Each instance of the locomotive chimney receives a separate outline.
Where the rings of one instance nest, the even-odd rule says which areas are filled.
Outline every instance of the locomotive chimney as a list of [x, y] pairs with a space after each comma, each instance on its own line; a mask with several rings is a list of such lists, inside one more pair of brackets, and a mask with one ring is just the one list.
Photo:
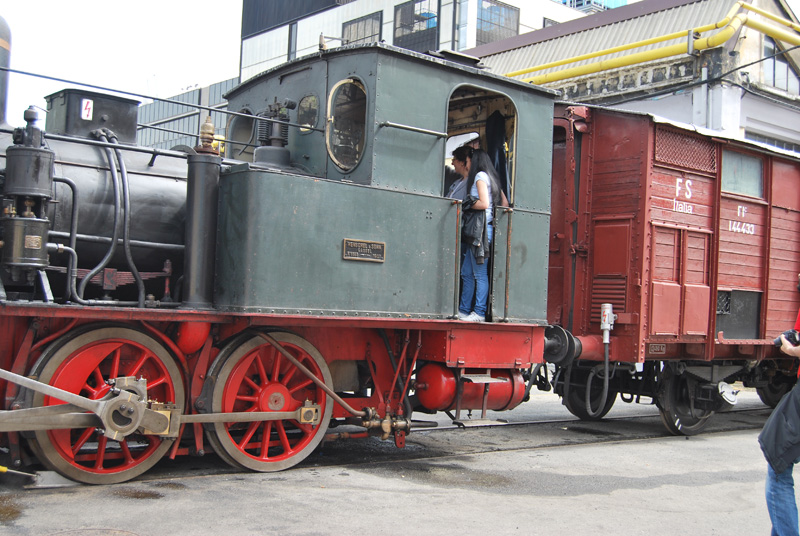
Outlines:
[[[6, 68], [10, 68], [10, 58], [11, 36], [10, 28], [4, 19], [0, 16], [0, 67]], [[7, 124], [6, 117], [8, 86], [8, 79], [9, 75], [8, 71], [0, 70], [0, 126], [4, 126]]]

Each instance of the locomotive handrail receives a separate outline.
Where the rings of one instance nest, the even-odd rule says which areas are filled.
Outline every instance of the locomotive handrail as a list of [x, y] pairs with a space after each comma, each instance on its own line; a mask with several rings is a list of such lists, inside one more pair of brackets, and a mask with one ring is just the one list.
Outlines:
[[[110, 143], [49, 133], [44, 132], [43, 135], [46, 139], [76, 143], [103, 148], [118, 149], [135, 152], [150, 154], [157, 156], [165, 156], [186, 159], [188, 155], [184, 152], [129, 145], [114, 144]], [[13, 134], [14, 129], [0, 128], [0, 133]]]
[[[176, 100], [157, 97], [149, 95], [89, 84], [67, 79], [55, 77], [14, 69], [8, 67], [0, 66], [0, 71], [34, 77], [59, 82], [76, 85], [92, 89], [132, 96], [181, 106], [194, 109], [251, 119], [262, 119], [255, 115], [230, 111], [194, 103], [189, 103]], [[286, 123], [290, 126], [294, 126], [322, 132], [322, 129], [312, 128], [302, 125], [279, 121], [276, 122]]]
[[457, 318], [459, 307], [460, 295], [459, 297], [460, 283], [460, 277], [461, 257], [460, 253], [461, 249], [461, 226], [462, 212], [461, 205], [464, 203], [460, 200], [454, 199], [452, 201], [452, 205], [456, 206], [455, 246], [455, 254], [454, 283], [454, 289], [453, 318]]
[[392, 122], [388, 121], [384, 121], [379, 123], [379, 127], [389, 127], [419, 133], [431, 135], [441, 138], [447, 138], [447, 133], [405, 125]]
[[509, 303], [510, 296], [511, 264], [511, 249], [512, 245], [511, 241], [512, 223], [511, 213], [512, 215], [514, 209], [504, 206], [502, 212], [507, 216], [506, 220], [507, 224], [506, 239], [506, 250], [505, 269], [506, 273], [505, 277], [504, 294], [504, 304], [503, 321], [508, 321]]
[[[172, 244], [135, 240], [131, 240], [130, 243], [132, 247], [148, 247], [150, 248], [178, 252], [184, 251], [185, 246], [181, 244]], [[96, 243], [109, 243], [112, 239], [109, 237], [81, 234], [74, 235], [78, 241]], [[49, 230], [47, 236], [54, 238], [70, 238], [70, 233], [62, 231], [55, 231]], [[118, 239], [117, 243], [120, 244], [123, 239]]]

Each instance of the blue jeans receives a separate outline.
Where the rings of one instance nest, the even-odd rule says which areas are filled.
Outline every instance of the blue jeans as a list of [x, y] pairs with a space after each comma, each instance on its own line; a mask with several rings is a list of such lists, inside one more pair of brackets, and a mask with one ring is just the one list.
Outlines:
[[[466, 247], [462, 262], [461, 271], [462, 291], [459, 307], [459, 311], [465, 314], [469, 314], [472, 310], [480, 316], [486, 316], [489, 290], [488, 271], [488, 265], [489, 259], [487, 256], [483, 264], [478, 264], [472, 251], [472, 247]], [[490, 242], [492, 235], [491, 226], [489, 226], [488, 237]]]
[[798, 512], [795, 498], [792, 471], [793, 465], [781, 473], [776, 473], [768, 463], [768, 471], [766, 483], [766, 502], [772, 526], [772, 536], [798, 536]]

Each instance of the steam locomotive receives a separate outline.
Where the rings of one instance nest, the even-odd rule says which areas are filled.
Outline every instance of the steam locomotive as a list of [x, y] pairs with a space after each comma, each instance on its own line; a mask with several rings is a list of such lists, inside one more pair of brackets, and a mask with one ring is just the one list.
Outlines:
[[[377, 435], [402, 447], [409, 432], [433, 424], [411, 416], [447, 411], [455, 422], [470, 423], [472, 411], [511, 410], [528, 398], [531, 388], [556, 389], [571, 412], [585, 419], [601, 419], [618, 395], [656, 400], [672, 433], [697, 433], [713, 412], [734, 400], [728, 383], [740, 379], [775, 398], [790, 384], [794, 367], [766, 343], [793, 322], [799, 303], [790, 280], [800, 269], [797, 248], [776, 245], [798, 236], [798, 200], [783, 190], [800, 170], [796, 159], [758, 146], [714, 138], [638, 114], [555, 104], [555, 92], [482, 71], [472, 59], [453, 53], [422, 55], [382, 44], [346, 46], [289, 62], [241, 84], [226, 96], [231, 116], [222, 157], [213, 148], [213, 128], [205, 130], [197, 147], [164, 151], [135, 146], [136, 101], [71, 89], [50, 96], [44, 132], [29, 109], [25, 128], [2, 129], [3, 165], [0, 274], [0, 390], [5, 394], [0, 428], [15, 464], [32, 458], [71, 479], [94, 484], [122, 483], [145, 472], [163, 457], [214, 452], [235, 467], [261, 471], [283, 470], [302, 461], [340, 424], [359, 428], [336, 437]], [[491, 253], [490, 311], [485, 324], [458, 321], [462, 203], [443, 197], [448, 138], [473, 133], [506, 160], [504, 177], [511, 207], [497, 208]], [[728, 189], [727, 160], [734, 159], [733, 184], [740, 186], [759, 161], [763, 174], [762, 191]], [[741, 250], [753, 259], [757, 282], [718, 267], [740, 265]], [[736, 206], [747, 208], [732, 241], [726, 228]], [[685, 188], [671, 211], [670, 184]], [[720, 312], [720, 296], [728, 294], [728, 310]]]

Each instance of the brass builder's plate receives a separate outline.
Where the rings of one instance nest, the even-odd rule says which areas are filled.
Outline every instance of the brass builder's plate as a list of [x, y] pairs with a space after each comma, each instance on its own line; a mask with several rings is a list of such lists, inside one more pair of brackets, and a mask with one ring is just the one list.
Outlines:
[[374, 262], [384, 263], [385, 259], [385, 243], [379, 242], [350, 239], [345, 238], [343, 241], [343, 259], [348, 260]]

